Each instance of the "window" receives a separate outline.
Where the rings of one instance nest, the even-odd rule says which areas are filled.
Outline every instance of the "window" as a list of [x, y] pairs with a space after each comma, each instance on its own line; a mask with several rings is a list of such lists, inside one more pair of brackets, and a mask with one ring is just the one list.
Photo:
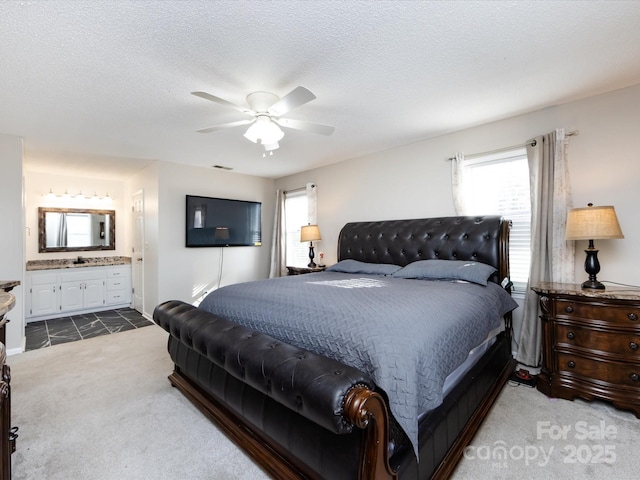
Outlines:
[[480, 215], [499, 214], [512, 222], [510, 234], [510, 273], [515, 292], [525, 292], [528, 277], [531, 253], [530, 248], [531, 241], [530, 236], [531, 208], [529, 174], [527, 158], [525, 148], [489, 155], [477, 156], [464, 160], [461, 187], [462, 200], [465, 215]]
[[300, 242], [300, 232], [301, 226], [308, 224], [308, 198], [306, 188], [285, 193], [284, 216], [286, 236], [285, 240], [286, 266], [297, 266], [301, 267], [306, 266], [309, 262], [309, 250], [308, 245]]
[[67, 213], [66, 216], [67, 240], [67, 247], [81, 247], [89, 245], [94, 245], [95, 242], [92, 242], [92, 233], [91, 216], [87, 214], [83, 214]]

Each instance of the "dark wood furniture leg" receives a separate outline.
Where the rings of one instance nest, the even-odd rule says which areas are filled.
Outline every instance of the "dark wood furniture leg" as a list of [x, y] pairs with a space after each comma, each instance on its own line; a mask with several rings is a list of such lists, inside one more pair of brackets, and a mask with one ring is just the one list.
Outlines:
[[4, 364], [5, 353], [4, 348], [4, 344], [0, 344], [0, 371], [1, 375], [0, 382], [0, 480], [11, 480], [11, 456], [15, 449], [15, 433], [11, 428], [10, 379], [10, 370], [8, 365]]

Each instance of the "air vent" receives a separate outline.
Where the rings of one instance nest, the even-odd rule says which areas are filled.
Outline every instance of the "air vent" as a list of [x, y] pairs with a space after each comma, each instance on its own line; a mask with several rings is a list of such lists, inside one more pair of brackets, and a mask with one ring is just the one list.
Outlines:
[[225, 166], [219, 165], [213, 165], [212, 167], [217, 169], [228, 170], [234, 170], [232, 169], [234, 168]]

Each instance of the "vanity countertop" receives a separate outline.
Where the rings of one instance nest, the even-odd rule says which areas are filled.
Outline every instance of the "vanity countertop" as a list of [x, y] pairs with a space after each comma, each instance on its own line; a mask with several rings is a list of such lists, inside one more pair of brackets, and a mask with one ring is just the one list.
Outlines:
[[[0, 319], [9, 311], [14, 307], [15, 303], [15, 295], [2, 291], [0, 291]], [[0, 320], [0, 326], [4, 325], [4, 320]]]
[[58, 269], [70, 269], [88, 267], [104, 266], [123, 265], [131, 264], [131, 258], [122, 256], [111, 256], [109, 257], [82, 257], [83, 263], [77, 263], [78, 257], [66, 259], [44, 260], [32, 260], [27, 262], [26, 267], [27, 272], [28, 271]]
[[15, 287], [20, 285], [20, 281], [16, 281], [14, 280], [12, 281], [0, 280], [0, 291], [4, 291], [6, 292], [10, 291]]

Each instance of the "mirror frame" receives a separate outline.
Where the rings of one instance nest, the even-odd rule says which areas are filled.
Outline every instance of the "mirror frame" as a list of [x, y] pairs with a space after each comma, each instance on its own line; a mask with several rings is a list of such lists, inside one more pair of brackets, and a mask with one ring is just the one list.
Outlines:
[[[56, 252], [91, 251], [116, 250], [115, 221], [115, 210], [80, 209], [72, 208], [60, 208], [38, 207], [39, 253]], [[82, 213], [104, 215], [110, 216], [109, 226], [109, 234], [112, 241], [109, 246], [64, 247], [46, 247], [46, 227], [45, 216], [47, 212], [58, 213]]]

